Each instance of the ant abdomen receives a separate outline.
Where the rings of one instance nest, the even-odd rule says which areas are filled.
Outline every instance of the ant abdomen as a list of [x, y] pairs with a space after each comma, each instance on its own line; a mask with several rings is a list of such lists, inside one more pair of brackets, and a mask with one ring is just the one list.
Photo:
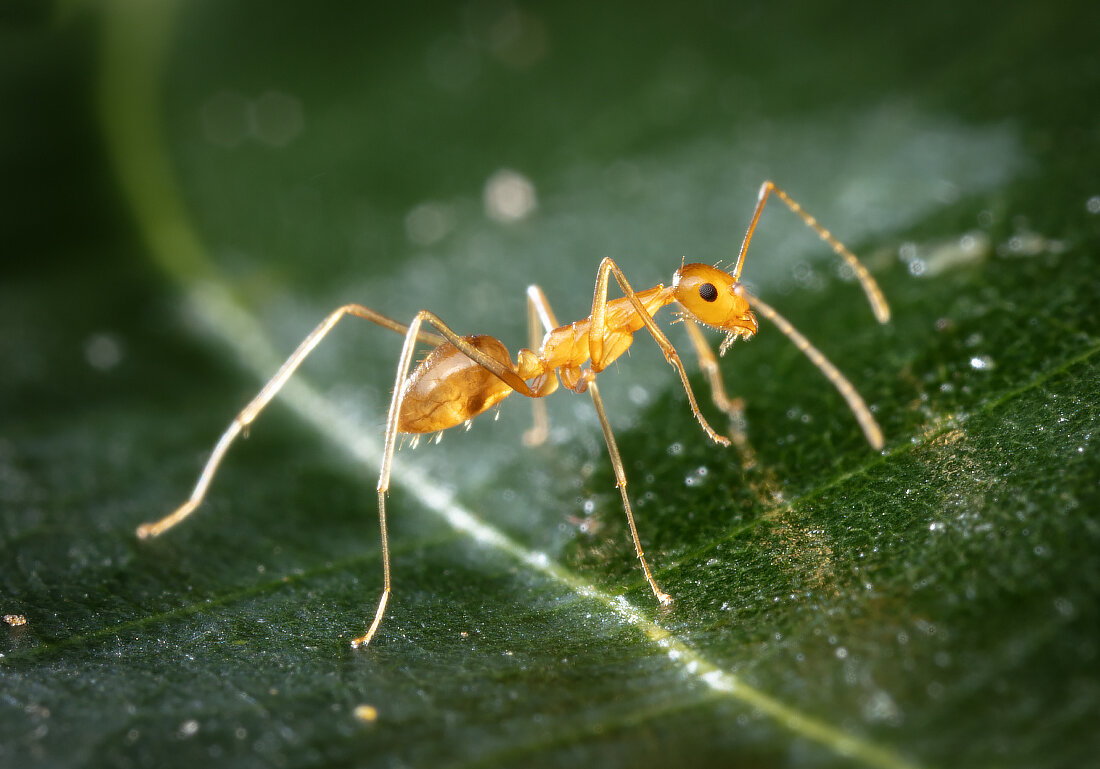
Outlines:
[[[438, 346], [419, 364], [406, 381], [402, 395], [398, 431], [404, 433], [431, 433], [452, 427], [467, 421], [489, 409], [514, 391], [510, 386], [450, 343], [446, 342]], [[509, 367], [513, 367], [508, 350], [501, 341], [489, 335], [463, 336], [472, 346]]]

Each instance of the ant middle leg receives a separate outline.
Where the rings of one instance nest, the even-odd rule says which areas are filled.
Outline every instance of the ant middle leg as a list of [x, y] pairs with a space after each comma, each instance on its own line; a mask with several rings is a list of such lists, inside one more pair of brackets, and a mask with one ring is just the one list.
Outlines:
[[585, 372], [583, 381], [591, 395], [599, 419], [615, 474], [617, 487], [620, 492], [629, 527], [637, 555], [647, 581], [660, 604], [664, 606], [672, 603], [672, 598], [659, 588], [646, 561], [632, 511], [627, 490], [627, 481], [623, 463], [595, 381], [595, 374], [590, 370]]
[[[544, 335], [560, 325], [542, 289], [537, 285], [530, 285], [527, 290], [529, 348], [534, 351], [540, 350]], [[531, 400], [533, 413], [533, 426], [523, 433], [522, 442], [528, 446], [539, 446], [548, 438], [549, 424], [546, 403], [541, 397]]]

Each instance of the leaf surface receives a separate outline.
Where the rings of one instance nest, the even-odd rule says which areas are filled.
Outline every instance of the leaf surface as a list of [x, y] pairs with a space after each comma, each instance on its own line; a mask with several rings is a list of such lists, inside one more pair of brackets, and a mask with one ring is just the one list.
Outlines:
[[[0, 757], [6, 765], [169, 766], [517, 765], [1078, 766], [1095, 763], [1100, 526], [1097, 481], [1100, 199], [1096, 193], [1096, 46], [1061, 13], [1022, 3], [944, 27], [932, 11], [884, 24], [868, 7], [790, 19], [774, 9], [640, 20], [623, 35], [613, 8], [473, 5], [461, 12], [271, 10], [265, 3], [116, 4], [53, 29], [31, 18], [36, 36], [6, 50], [5, 95], [40, 94], [2, 143], [40, 158], [13, 207], [12, 241], [25, 256], [0, 287], [3, 426], [0, 430], [0, 613], [26, 616], [26, 626], [0, 626]], [[829, 250], [776, 202], [767, 207], [743, 277], [819, 346], [869, 401], [888, 439], [881, 455], [868, 449], [842, 398], [771, 325], [721, 359], [728, 386], [746, 401], [746, 445], [722, 450], [700, 433], [674, 375], [645, 334], [599, 381], [620, 442], [645, 551], [674, 605], [659, 609], [640, 574], [590, 401], [564, 392], [552, 398], [549, 443], [522, 448], [530, 413], [519, 397], [434, 446], [399, 451], [389, 505], [395, 593], [376, 644], [353, 653], [382, 585], [373, 491], [400, 337], [356, 320], [343, 321], [228, 456], [204, 504], [189, 522], [153, 541], [137, 542], [133, 529], [183, 501], [216, 437], [304, 335], [337, 305], [356, 300], [402, 320], [428, 307], [463, 333], [493, 333], [514, 349], [527, 344], [525, 286], [541, 284], [562, 323], [587, 316], [599, 258], [613, 255], [637, 288], [668, 281], [679, 261], [732, 261], [761, 181], [771, 177], [864, 258], [891, 300], [894, 321], [880, 328]], [[538, 201], [530, 216], [506, 224], [486, 214], [495, 173], [510, 168], [532, 183]], [[692, 377], [709, 420], [727, 428], [699, 376]], [[662, 320], [687, 360], [691, 348], [669, 314]], [[978, 20], [994, 26], [978, 41], [965, 32]], [[31, 203], [50, 192], [50, 219]]]

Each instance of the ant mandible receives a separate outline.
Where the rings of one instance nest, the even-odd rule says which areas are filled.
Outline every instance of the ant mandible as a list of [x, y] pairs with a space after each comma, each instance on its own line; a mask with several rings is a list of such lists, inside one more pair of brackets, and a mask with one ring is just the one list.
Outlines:
[[[646, 328], [678, 373], [694, 416], [710, 439], [726, 447], [731, 441], [713, 429], [699, 409], [678, 352], [652, 318], [663, 305], [678, 304], [693, 347], [709, 380], [715, 404], [733, 416], [735, 408], [725, 393], [715, 356], [696, 324], [708, 326], [727, 334], [719, 349], [722, 356], [737, 338], [749, 339], [758, 331], [756, 312], [771, 320], [820, 370], [846, 400], [873, 449], [883, 448], [882, 432], [862, 399], [848, 380], [775, 309], [746, 290], [739, 279], [751, 239], [770, 194], [776, 195], [849, 265], [860, 282], [879, 323], [888, 322], [889, 308], [876, 282], [855, 256], [771, 180], [762, 184], [750, 224], [731, 273], [705, 264], [681, 264], [668, 287], [661, 285], [636, 293], [612, 258], [603, 258], [597, 273], [591, 316], [560, 327], [541, 288], [532, 285], [527, 291], [531, 349], [520, 349], [514, 364], [502, 342], [489, 335], [460, 336], [431, 311], [421, 310], [407, 326], [359, 304], [340, 306], [312, 331], [243, 411], [239, 413], [219, 439], [188, 500], [168, 516], [137, 528], [139, 538], [156, 537], [182, 521], [200, 504], [228, 447], [253, 421], [305, 359], [344, 316], [356, 316], [405, 335], [385, 428], [385, 442], [377, 490], [384, 586], [373, 621], [365, 634], [351, 642], [353, 649], [369, 644], [379, 627], [392, 591], [385, 501], [398, 434], [434, 433], [469, 421], [516, 391], [534, 400], [534, 426], [523, 435], [526, 444], [540, 444], [548, 434], [545, 404], [540, 400], [562, 385], [575, 392], [591, 394], [605, 439], [636, 552], [648, 584], [662, 606], [670, 603], [672, 598], [658, 587], [645, 558], [629, 501], [625, 471], [596, 383], [596, 375], [628, 350], [634, 333]], [[429, 355], [409, 374], [417, 341], [434, 346]], [[612, 275], [625, 295], [608, 302], [607, 289]], [[421, 329], [426, 322], [439, 334]]]

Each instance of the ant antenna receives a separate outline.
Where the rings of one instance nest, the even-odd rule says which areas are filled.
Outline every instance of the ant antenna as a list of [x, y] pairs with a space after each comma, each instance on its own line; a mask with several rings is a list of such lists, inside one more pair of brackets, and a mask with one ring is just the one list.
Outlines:
[[850, 409], [859, 423], [870, 445], [877, 450], [881, 450], [885, 444], [882, 432], [864, 401], [847, 378], [804, 336], [787, 320], [768, 304], [746, 291], [740, 283], [734, 285], [734, 292], [748, 301], [751, 306], [774, 323], [814, 364], [833, 385], [846, 400]]
[[797, 203], [771, 181], [765, 181], [761, 187], [755, 210], [741, 247], [734, 269], [731, 273], [734, 280], [739, 280], [747, 251], [765, 204], [770, 194], [774, 192], [788, 207], [793, 212], [840, 256], [851, 269], [860, 282], [878, 322], [887, 323], [890, 317], [889, 307], [881, 290], [867, 269], [852, 252]]

